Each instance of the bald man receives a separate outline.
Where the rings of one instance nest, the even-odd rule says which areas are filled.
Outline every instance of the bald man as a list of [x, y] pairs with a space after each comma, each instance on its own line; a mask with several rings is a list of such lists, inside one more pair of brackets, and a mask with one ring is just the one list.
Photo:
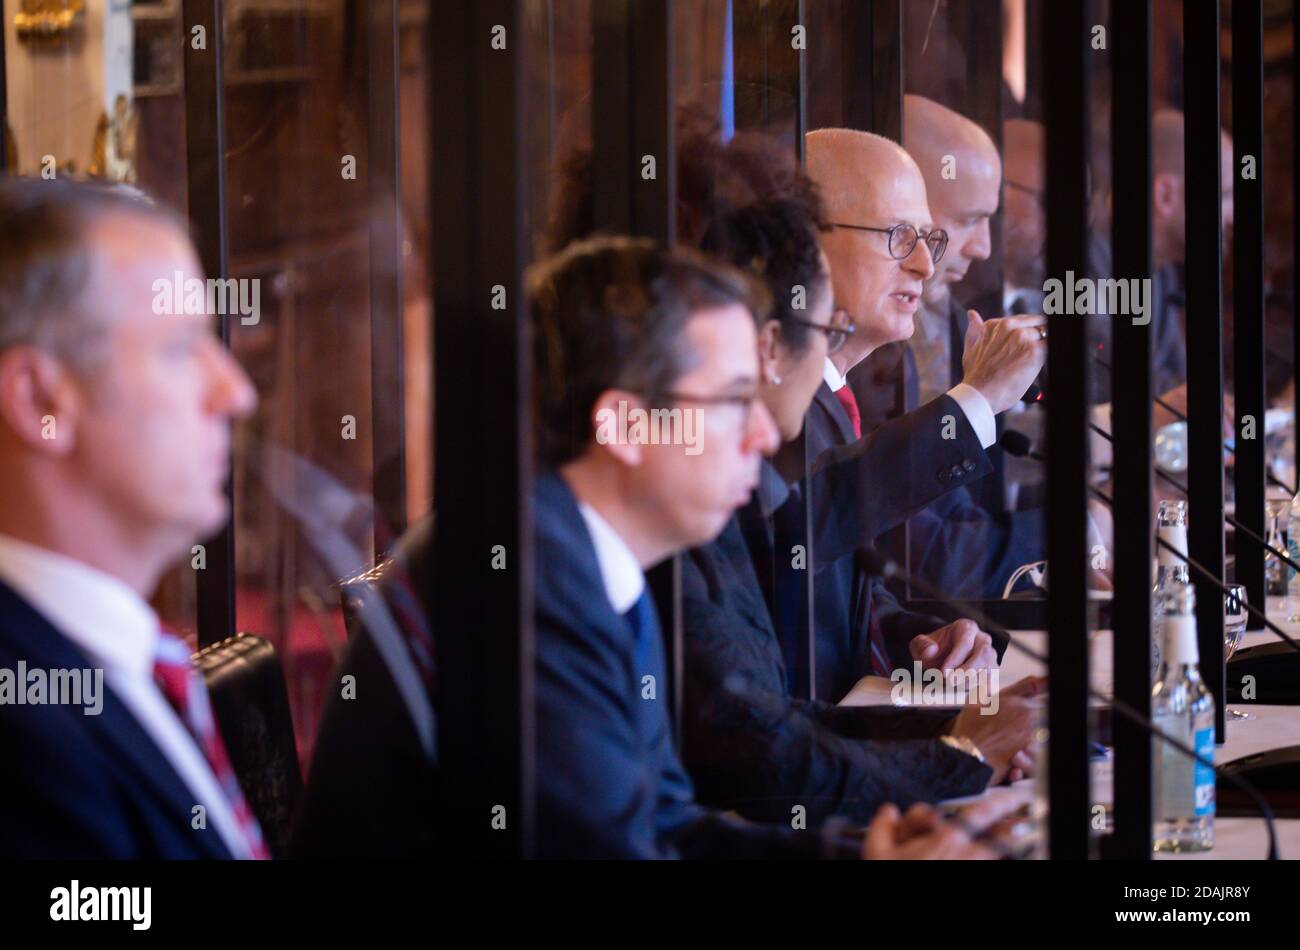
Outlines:
[[[844, 376], [877, 347], [910, 338], [925, 282], [935, 273], [935, 256], [942, 264], [946, 235], [934, 228], [924, 180], [916, 163], [898, 144], [866, 132], [830, 128], [808, 134], [806, 151], [808, 172], [819, 186], [833, 228], [821, 240], [831, 266], [835, 304], [852, 318], [856, 329], [848, 342], [828, 360], [823, 383], [805, 420], [809, 452], [813, 457], [861, 438], [860, 413]], [[877, 578], [866, 576], [851, 560], [816, 573], [817, 695], [838, 700], [864, 674], [888, 675], [896, 667], [910, 668], [913, 660], [950, 667], [978, 668], [996, 665], [997, 654], [989, 636], [965, 619], [945, 626], [937, 618], [905, 612]], [[984, 451], [996, 438], [994, 416], [1018, 400], [1041, 367], [1045, 349], [1038, 334], [1043, 318], [1029, 317], [984, 323], [975, 316], [962, 381], [939, 397], [943, 427], [918, 424], [910, 433], [909, 453], [896, 461], [899, 480], [936, 479], [948, 488], [967, 484], [991, 469]], [[939, 466], [934, 460], [956, 440], [966, 448], [959, 464]], [[814, 518], [835, 516], [816, 509], [830, 500], [813, 498]], [[779, 550], [794, 539], [777, 524]], [[880, 504], [889, 505], [891, 486], [881, 485]]]
[[[948, 247], [924, 286], [911, 339], [879, 348], [848, 375], [867, 426], [877, 425], [901, 411], [908, 411], [939, 396], [961, 381], [963, 340], [968, 321], [967, 308], [951, 291], [975, 261], [986, 260], [992, 251], [989, 222], [999, 205], [1002, 165], [994, 142], [979, 126], [949, 108], [919, 95], [905, 98], [904, 143], [923, 175], [933, 224], [949, 233]], [[1008, 579], [1019, 566], [1045, 558], [1045, 539], [1041, 511], [1007, 511], [1004, 495], [1000, 451], [993, 450], [994, 473], [974, 484], [950, 493], [880, 539], [877, 545], [918, 574], [958, 597], [1000, 597]]]

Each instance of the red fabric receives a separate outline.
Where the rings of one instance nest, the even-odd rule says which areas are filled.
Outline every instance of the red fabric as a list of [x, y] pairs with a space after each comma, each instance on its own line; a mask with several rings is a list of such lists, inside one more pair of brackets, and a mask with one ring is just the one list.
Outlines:
[[862, 435], [861, 426], [861, 416], [856, 399], [851, 389], [846, 385], [834, 391], [834, 395], [844, 407], [851, 421], [855, 437], [860, 439]]
[[188, 648], [177, 638], [163, 631], [160, 638], [158, 654], [155, 658], [154, 679], [164, 697], [176, 712], [207, 760], [230, 804], [242, 834], [254, 859], [265, 860], [270, 857], [259, 826], [243, 794], [211, 712], [205, 685], [189, 661]]

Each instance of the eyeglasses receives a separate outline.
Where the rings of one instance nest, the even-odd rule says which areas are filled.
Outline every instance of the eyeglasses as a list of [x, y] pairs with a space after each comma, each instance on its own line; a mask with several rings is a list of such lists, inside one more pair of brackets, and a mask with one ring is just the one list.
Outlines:
[[831, 226], [887, 234], [889, 253], [894, 260], [904, 260], [912, 254], [919, 240], [924, 240], [931, 257], [932, 263], [938, 263], [945, 253], [949, 238], [945, 230], [938, 227], [923, 233], [910, 224], [902, 223], [886, 228], [872, 227], [831, 222]]
[[794, 316], [786, 318], [795, 323], [821, 332], [826, 335], [828, 344], [827, 354], [832, 354], [840, 350], [852, 335], [856, 328], [854, 321], [843, 311], [836, 311], [832, 318], [832, 322], [828, 324], [821, 324]]
[[660, 393], [660, 398], [676, 402], [694, 403], [709, 406], [731, 407], [736, 412], [735, 428], [743, 429], [748, 425], [751, 412], [760, 398], [757, 391], [743, 394], [729, 395], [706, 395], [686, 393], [674, 391], [667, 391]]

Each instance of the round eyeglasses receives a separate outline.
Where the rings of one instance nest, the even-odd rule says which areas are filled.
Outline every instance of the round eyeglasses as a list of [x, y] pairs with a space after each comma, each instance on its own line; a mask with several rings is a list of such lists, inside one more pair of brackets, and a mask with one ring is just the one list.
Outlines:
[[888, 247], [891, 257], [896, 260], [904, 260], [912, 254], [919, 240], [924, 240], [931, 257], [932, 263], [936, 264], [942, 259], [948, 244], [949, 236], [945, 230], [937, 227], [923, 233], [911, 224], [902, 223], [886, 228], [864, 226], [832, 222], [832, 227], [844, 228], [888, 234]]

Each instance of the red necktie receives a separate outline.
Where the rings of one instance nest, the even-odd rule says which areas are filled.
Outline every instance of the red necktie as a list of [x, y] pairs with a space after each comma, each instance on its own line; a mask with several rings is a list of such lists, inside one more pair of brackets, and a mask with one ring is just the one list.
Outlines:
[[854, 432], [855, 438], [861, 439], [861, 416], [855, 397], [849, 386], [845, 385], [834, 391], [834, 395], [844, 407], [850, 419]]
[[164, 631], [160, 636], [154, 666], [154, 679], [160, 690], [189, 732], [210, 766], [233, 811], [236, 821], [254, 859], [264, 860], [270, 857], [257, 821], [246, 801], [213, 718], [206, 687], [190, 662], [190, 651], [183, 641]]

